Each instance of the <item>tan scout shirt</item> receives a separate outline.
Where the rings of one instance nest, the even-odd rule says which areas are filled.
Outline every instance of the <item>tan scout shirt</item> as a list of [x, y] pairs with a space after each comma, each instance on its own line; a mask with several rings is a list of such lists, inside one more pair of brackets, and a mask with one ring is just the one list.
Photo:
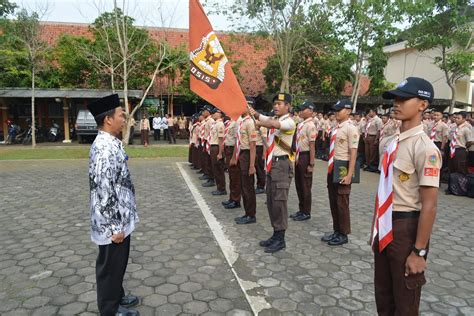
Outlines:
[[423, 129], [428, 136], [430, 136], [432, 123], [432, 120], [424, 120], [422, 121], [423, 127]]
[[[295, 133], [296, 125], [294, 120], [287, 114], [277, 118], [280, 122], [280, 129], [276, 130], [275, 135], [279, 137], [281, 141], [282, 141], [289, 145], [291, 149], [293, 138], [293, 134]], [[276, 142], [274, 147], [273, 154], [274, 157], [277, 156], [289, 155], [289, 153], [281, 148]]]
[[470, 125], [465, 122], [457, 127], [457, 139], [456, 148], [466, 148], [466, 145], [469, 140], [472, 139], [472, 129]]
[[326, 132], [329, 120], [323, 119], [322, 120], [321, 118], [319, 127], [321, 131]]
[[178, 121], [178, 125], [179, 129], [185, 129], [186, 127], [186, 119], [182, 118], [179, 118]]
[[209, 139], [210, 135], [211, 128], [215, 121], [214, 120], [211, 116], [208, 116], [204, 121], [204, 139], [207, 140]]
[[316, 117], [314, 117], [313, 120], [313, 122], [316, 128], [317, 132], [320, 130], [320, 120]]
[[377, 116], [376, 116], [368, 121], [366, 127], [367, 131], [367, 135], [377, 135], [378, 131], [380, 131], [382, 128], [383, 124], [381, 119]]
[[200, 123], [197, 123], [191, 127], [192, 132], [191, 143], [196, 144], [198, 143], [199, 133], [198, 135], [200, 128]]
[[268, 131], [266, 127], [260, 127], [261, 136], [257, 130], [257, 139], [256, 146], [263, 146], [263, 142], [262, 138], [266, 138], [267, 136]]
[[250, 142], [256, 142], [258, 137], [257, 132], [255, 128], [255, 125], [250, 116], [246, 116], [248, 117], [243, 118], [243, 123], [241, 128], [240, 133], [241, 150], [246, 150], [250, 149]]
[[433, 121], [430, 125], [428, 130], [428, 134], [427, 134], [431, 139], [431, 133], [434, 126], [435, 130], [435, 136], [433, 140], [433, 141], [438, 142], [442, 142], [445, 137], [446, 139], [449, 135], [449, 129], [448, 125], [440, 120], [437, 122]]
[[350, 149], [358, 149], [359, 139], [360, 135], [359, 134], [356, 127], [355, 127], [347, 120], [338, 125], [334, 150], [334, 160], [341, 160], [348, 161], [350, 157]]
[[210, 144], [213, 145], [219, 145], [219, 138], [224, 138], [225, 128], [225, 126], [222, 119], [217, 119], [211, 127], [210, 136]]
[[301, 151], [302, 152], [311, 150], [310, 149], [310, 142], [314, 142], [315, 141], [317, 136], [317, 132], [316, 127], [312, 118], [308, 118], [308, 119], [300, 123], [301, 124], [303, 125], [302, 130], [301, 128], [300, 136], [298, 140], [298, 145]]
[[388, 123], [383, 124], [383, 126], [381, 130], [381, 138], [385, 138], [391, 136], [395, 134], [398, 128], [396, 123], [394, 120], [390, 119], [386, 122]]
[[358, 130], [360, 135], [364, 135], [366, 127], [367, 122], [365, 118], [362, 118], [360, 122], [358, 122]]
[[[419, 190], [420, 186], [439, 187], [440, 168], [442, 164], [442, 160], [440, 152], [424, 131], [423, 124], [419, 124], [421, 125], [399, 134], [399, 144], [394, 163], [393, 176], [393, 211], [412, 211], [421, 210], [421, 202]], [[391, 137], [390, 142], [394, 140], [399, 133]]]
[[225, 135], [224, 144], [229, 147], [235, 146], [237, 129], [237, 125], [236, 121], [232, 120], [231, 120], [229, 125], [227, 134]]
[[150, 126], [149, 119], [147, 118], [145, 119], [141, 119], [140, 122], [140, 130], [150, 130]]

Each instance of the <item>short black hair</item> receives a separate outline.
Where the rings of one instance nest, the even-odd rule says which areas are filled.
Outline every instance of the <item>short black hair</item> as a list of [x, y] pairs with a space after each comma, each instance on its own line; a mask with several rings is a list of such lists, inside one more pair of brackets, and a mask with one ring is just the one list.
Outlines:
[[389, 117], [389, 113], [384, 113], [380, 115], [382, 116], [380, 117], [387, 117], [388, 118]]
[[97, 125], [99, 128], [103, 126], [105, 118], [108, 117], [113, 117], [115, 113], [116, 108], [109, 110], [103, 113], [99, 114], [95, 116], [94, 115], [95, 122], [96, 120]]
[[458, 112], [454, 114], [459, 115], [463, 117], [463, 119], [466, 119], [467, 117], [467, 112], [463, 111], [460, 112]]
[[376, 113], [376, 110], [373, 108], [369, 108], [366, 110], [366, 114], [368, 114], [372, 111]]

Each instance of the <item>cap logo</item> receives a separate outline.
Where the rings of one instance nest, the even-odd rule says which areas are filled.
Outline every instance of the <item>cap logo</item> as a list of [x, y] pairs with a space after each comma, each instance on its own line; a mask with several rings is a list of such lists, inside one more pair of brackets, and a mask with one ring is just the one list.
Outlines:
[[397, 87], [397, 88], [401, 88], [405, 86], [408, 82], [409, 81], [405, 80], [400, 83], [399, 84]]
[[427, 91], [422, 90], [418, 90], [418, 95], [424, 97], [429, 98], [431, 97], [431, 93]]
[[335, 104], [338, 105], [342, 102], [340, 101], [339, 101]]
[[280, 101], [284, 101], [285, 99], [285, 95], [283, 94], [279, 94], [278, 97], [279, 102]]

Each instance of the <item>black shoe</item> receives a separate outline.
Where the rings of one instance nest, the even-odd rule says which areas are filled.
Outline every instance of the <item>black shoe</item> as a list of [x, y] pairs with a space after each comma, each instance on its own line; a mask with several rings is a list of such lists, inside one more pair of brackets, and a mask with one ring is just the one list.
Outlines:
[[241, 206], [240, 202], [236, 201], [230, 201], [232, 202], [224, 206], [225, 209], [231, 209], [240, 208]]
[[227, 195], [227, 191], [223, 190], [224, 191], [219, 191], [217, 190], [210, 193], [215, 196]]
[[348, 243], [348, 238], [347, 236], [342, 234], [338, 234], [335, 238], [329, 241], [328, 240], [328, 245], [333, 246], [337, 246], [342, 245]]
[[255, 192], [256, 194], [260, 194], [265, 193], [265, 189], [263, 188], [256, 188]]
[[254, 216], [244, 216], [236, 220], [236, 224], [247, 224], [256, 223], [256, 217]]
[[446, 190], [445, 191], [445, 195], [453, 195], [453, 193], [448, 189]]
[[211, 187], [215, 186], [215, 181], [210, 179], [209, 180], [201, 185], [204, 187]]
[[293, 219], [298, 216], [303, 212], [299, 211], [295, 213], [290, 215], [289, 217]]
[[131, 309], [129, 309], [125, 307], [119, 305], [119, 307], [115, 315], [118, 316], [138, 316], [140, 315], [138, 311]]
[[120, 306], [126, 307], [126, 308], [134, 306], [138, 304], [139, 302], [139, 300], [137, 296], [129, 295], [127, 295], [121, 298], [119, 305], [120, 303]]
[[272, 243], [265, 248], [264, 252], [267, 253], [274, 253], [286, 248], [286, 244], [284, 239], [280, 238], [276, 239], [274, 239]]
[[275, 238], [275, 232], [269, 239], [265, 240], [259, 242], [259, 244], [261, 247], [265, 247], [265, 248], [271, 245], [273, 242]]
[[228, 205], [234, 201], [230, 199], [229, 200], [221, 202], [222, 205], [224, 206]]
[[326, 242], [328, 242], [335, 238], [338, 234], [338, 232], [334, 232], [332, 233], [326, 233], [321, 239], [321, 241]]
[[202, 180], [209, 180], [210, 179], [209, 176], [204, 174], [204, 175], [201, 176], [197, 179]]
[[198, 174], [202, 174], [205, 172], [201, 169], [196, 172]]
[[303, 221], [308, 220], [312, 217], [310, 216], [312, 215], [305, 213], [302, 212], [301, 214], [293, 218], [293, 220], [298, 221]]

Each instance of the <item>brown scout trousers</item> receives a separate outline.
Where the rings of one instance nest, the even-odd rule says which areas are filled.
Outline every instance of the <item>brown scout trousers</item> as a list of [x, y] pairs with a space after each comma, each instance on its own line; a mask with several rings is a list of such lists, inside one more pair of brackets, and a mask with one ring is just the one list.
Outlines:
[[244, 207], [246, 216], [256, 216], [256, 196], [254, 182], [254, 175], [250, 176], [249, 177], [250, 155], [250, 150], [241, 150], [239, 157], [241, 189]]
[[376, 143], [376, 135], [368, 135], [365, 139], [365, 157], [367, 166], [378, 166], [377, 154], [378, 152], [378, 147]]
[[199, 154], [202, 150], [200, 146], [196, 147], [197, 146], [193, 146], [192, 153], [192, 158], [194, 167], [199, 168], [200, 170], [201, 166], [200, 162], [200, 158]]
[[229, 199], [235, 201], [240, 202], [241, 196], [240, 171], [239, 162], [234, 166], [230, 166], [230, 161], [233, 155], [234, 147], [232, 146], [225, 146], [225, 157], [229, 175], [229, 188], [230, 192]]
[[256, 163], [255, 163], [257, 179], [257, 188], [265, 188], [265, 182], [266, 176], [264, 167], [265, 163], [264, 153], [263, 146], [256, 146]]
[[448, 168], [450, 173], [457, 173], [466, 174], [467, 172], [467, 163], [468, 153], [466, 149], [464, 148], [456, 148], [455, 151], [455, 156], [451, 159], [449, 155], [448, 166]]
[[225, 163], [223, 157], [222, 159], [218, 159], [219, 147], [218, 145], [211, 145], [210, 152], [211, 161], [212, 167], [212, 173], [213, 173], [217, 188], [218, 191], [225, 191], [226, 189], [224, 166]]
[[333, 178], [333, 174], [328, 172], [327, 178], [327, 182], [328, 194], [330, 205], [331, 213], [333, 221], [333, 230], [342, 234], [347, 235], [351, 233], [350, 223], [349, 200], [350, 193], [351, 189], [351, 185], [334, 184], [332, 180]]
[[212, 171], [211, 159], [205, 148], [206, 146], [204, 142], [203, 146], [203, 150], [201, 153], [201, 159], [202, 167], [204, 174], [208, 176], [210, 179], [214, 179]]
[[274, 157], [272, 163], [272, 167], [269, 173], [267, 173], [266, 185], [267, 201], [267, 207], [271, 223], [274, 231], [285, 231], [288, 227], [288, 207], [287, 203], [288, 199], [288, 194], [292, 178], [294, 173], [293, 168], [293, 163], [288, 158], [284, 159], [279, 159], [279, 157]]
[[419, 306], [422, 286], [427, 282], [423, 273], [405, 277], [405, 267], [406, 259], [412, 251], [412, 246], [415, 244], [418, 224], [418, 218], [403, 218], [401, 219], [393, 219], [393, 240], [380, 254], [378, 250], [379, 245], [376, 239], [374, 243], [374, 253], [375, 275], [374, 279], [375, 289], [375, 297], [378, 315], [381, 316], [397, 315], [402, 316], [411, 316], [419, 315]]
[[312, 190], [313, 173], [308, 173], [307, 169], [309, 165], [309, 157], [310, 159], [309, 151], [305, 152], [300, 152], [298, 161], [295, 167], [295, 180], [296, 190], [298, 195], [299, 205], [299, 211], [300, 211], [306, 214], [311, 214]]
[[190, 163], [194, 162], [192, 160], [192, 154], [194, 146], [194, 144], [189, 144], [188, 151], [188, 162]]

